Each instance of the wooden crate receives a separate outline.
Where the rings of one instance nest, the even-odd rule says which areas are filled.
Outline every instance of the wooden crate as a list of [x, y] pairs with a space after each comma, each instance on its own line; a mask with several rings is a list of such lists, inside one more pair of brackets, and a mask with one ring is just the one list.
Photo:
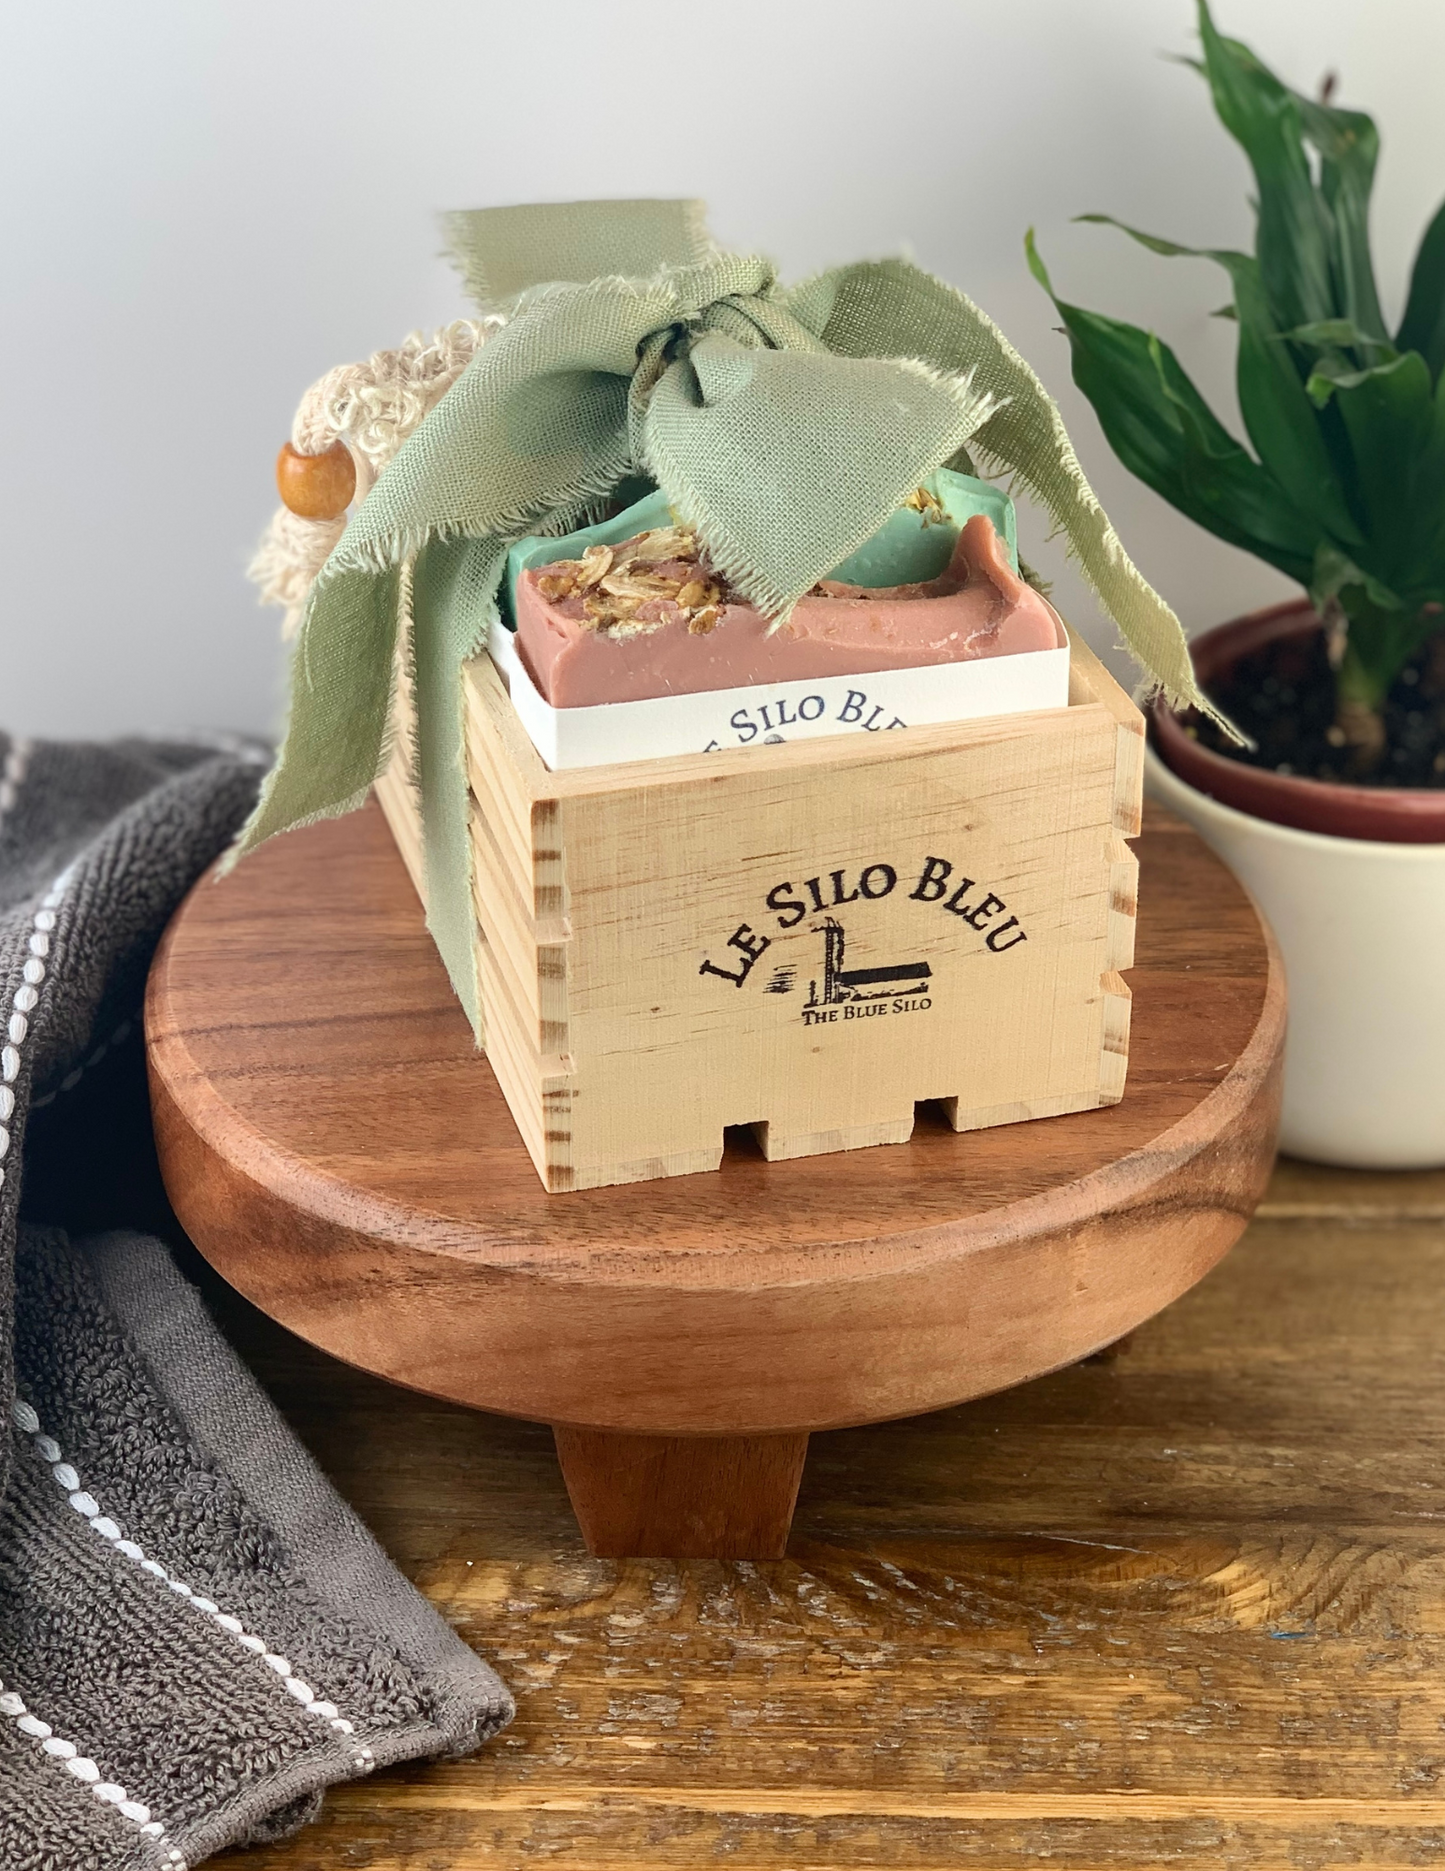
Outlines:
[[[550, 773], [528, 740], [488, 657], [464, 671], [476, 884], [477, 948], [488, 1058], [545, 1187], [557, 1192], [716, 1169], [726, 1126], [751, 1126], [769, 1160], [907, 1140], [917, 1101], [937, 1100], [959, 1131], [1116, 1103], [1125, 1083], [1137, 865], [1125, 841], [1139, 831], [1144, 723], [1137, 709], [1078, 638], [1072, 638], [1070, 706], [1031, 714]], [[420, 823], [404, 746], [376, 790], [414, 881], [422, 889]]]

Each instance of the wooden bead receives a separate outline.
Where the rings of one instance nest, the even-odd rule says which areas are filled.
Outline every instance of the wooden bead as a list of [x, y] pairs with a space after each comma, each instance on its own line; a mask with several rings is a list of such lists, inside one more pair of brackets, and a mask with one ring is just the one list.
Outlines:
[[345, 442], [339, 440], [322, 454], [302, 455], [288, 442], [281, 448], [276, 465], [276, 480], [282, 502], [294, 515], [315, 520], [331, 520], [344, 513], [355, 492], [356, 478], [355, 462]]

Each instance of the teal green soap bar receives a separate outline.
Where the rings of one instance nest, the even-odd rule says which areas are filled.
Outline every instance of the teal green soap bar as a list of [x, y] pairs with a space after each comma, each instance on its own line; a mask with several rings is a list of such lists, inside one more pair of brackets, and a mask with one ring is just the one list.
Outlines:
[[961, 527], [978, 513], [986, 514], [1005, 543], [1011, 567], [1017, 572], [1016, 520], [1012, 500], [999, 489], [983, 480], [941, 469], [921, 484], [937, 498], [948, 517], [948, 524], [924, 524], [924, 516], [909, 507], [899, 507], [876, 533], [829, 575], [835, 581], [871, 588], [922, 582], [938, 577], [947, 567]]

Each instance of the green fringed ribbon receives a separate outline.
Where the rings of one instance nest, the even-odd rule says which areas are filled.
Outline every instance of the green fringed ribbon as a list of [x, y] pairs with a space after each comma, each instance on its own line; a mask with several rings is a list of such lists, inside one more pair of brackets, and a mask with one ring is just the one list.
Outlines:
[[457, 991], [479, 1035], [460, 669], [485, 644], [509, 545], [525, 535], [573, 531], [626, 475], [650, 475], [735, 586], [768, 615], [779, 615], [869, 538], [919, 483], [962, 450], [1014, 475], [1051, 513], [1130, 650], [1172, 703], [1201, 705], [1179, 621], [1133, 566], [1083, 476], [1054, 402], [996, 326], [963, 295], [902, 259], [848, 266], [787, 289], [766, 260], [715, 250], [694, 202], [605, 202], [478, 211], [448, 218], [449, 239], [466, 282], [483, 306], [511, 314], [386, 467], [317, 578], [297, 640], [286, 741], [236, 851], [240, 857], [275, 833], [358, 808], [386, 759], [398, 646], [414, 668], [429, 924]]

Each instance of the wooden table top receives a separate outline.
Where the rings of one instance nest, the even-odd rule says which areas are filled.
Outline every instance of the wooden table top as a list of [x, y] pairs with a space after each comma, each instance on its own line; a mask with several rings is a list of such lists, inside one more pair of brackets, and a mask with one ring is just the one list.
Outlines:
[[573, 1523], [546, 1429], [406, 1394], [309, 1349], [215, 1284], [222, 1321], [319, 1459], [408, 1574], [513, 1685], [517, 1722], [475, 1759], [388, 1773], [334, 1791], [321, 1821], [287, 1844], [216, 1860], [234, 1871], [505, 1871], [540, 1862], [574, 1871], [824, 1871], [1016, 1866], [1043, 1858], [1070, 1871], [1422, 1865], [1445, 1851], [1445, 1175], [1371, 1176], [1283, 1164], [1246, 1238], [1202, 1284], [1137, 1332], [1123, 1351], [931, 1416], [815, 1436], [788, 1559], [777, 1564], [590, 1560]]

